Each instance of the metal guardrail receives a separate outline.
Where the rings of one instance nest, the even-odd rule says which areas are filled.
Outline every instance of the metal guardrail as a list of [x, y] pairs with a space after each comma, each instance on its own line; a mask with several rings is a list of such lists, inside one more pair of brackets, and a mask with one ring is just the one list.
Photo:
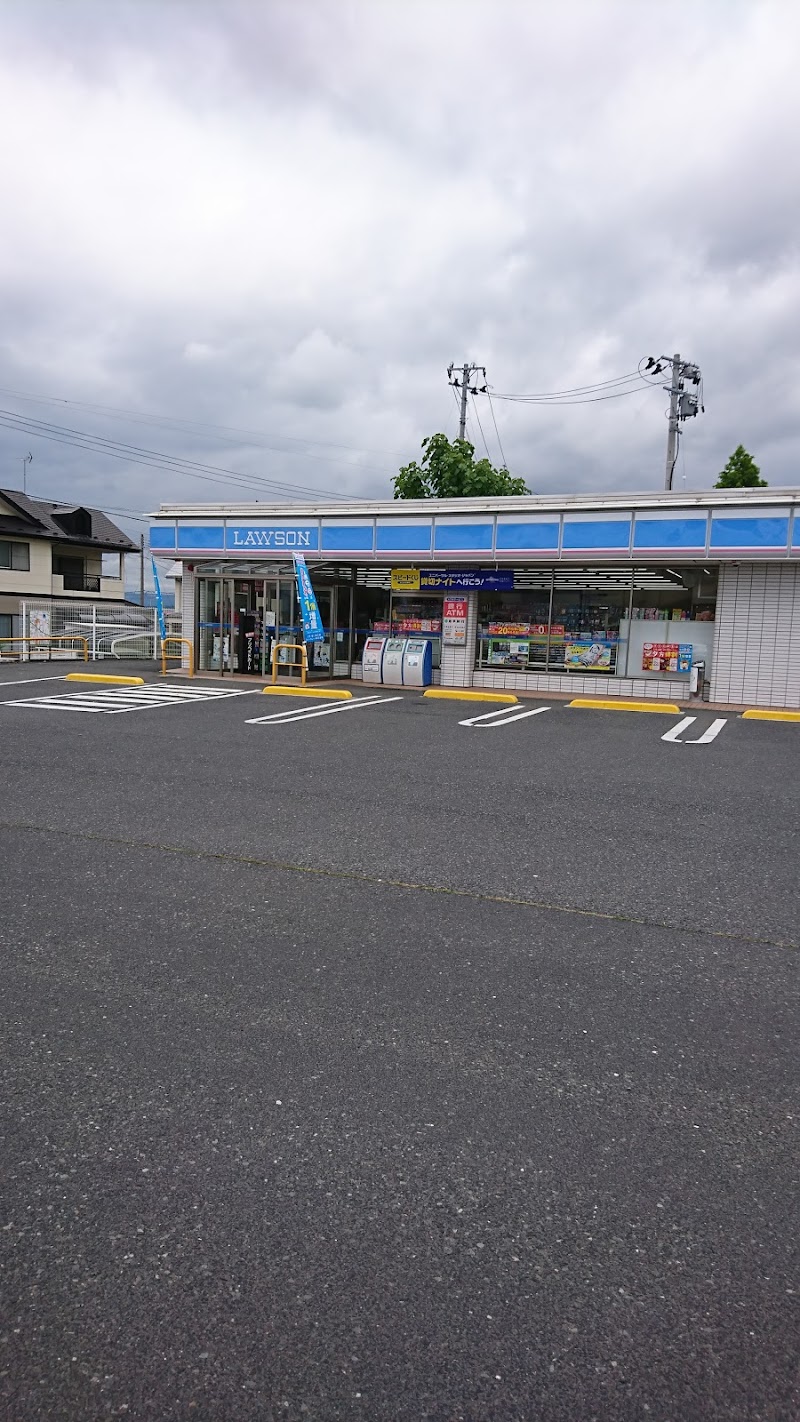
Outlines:
[[[77, 634], [67, 634], [69, 635], [46, 637], [24, 637], [18, 638], [0, 637], [0, 659], [2, 658], [4, 645], [19, 645], [23, 646], [22, 659], [26, 659], [25, 649], [38, 644], [46, 644], [49, 653], [51, 653], [53, 644], [65, 642], [72, 644], [78, 642], [83, 643], [83, 662], [89, 662], [89, 646], [87, 637]], [[48, 661], [52, 656], [48, 655]]]
[[[276, 684], [278, 673], [278, 650], [296, 650], [301, 653], [300, 670], [300, 683], [303, 688], [306, 684], [308, 665], [308, 658], [306, 645], [286, 642], [274, 642], [272, 650], [272, 683]], [[288, 664], [290, 670], [298, 665], [297, 661]]]
[[[188, 673], [189, 677], [193, 677], [194, 673], [194, 648], [192, 640], [178, 636], [168, 636], [161, 640], [161, 671], [162, 675], [166, 675], [166, 670], [167, 654], [166, 648], [168, 643], [177, 643], [189, 649], [189, 658]], [[170, 655], [182, 655], [182, 653]]]

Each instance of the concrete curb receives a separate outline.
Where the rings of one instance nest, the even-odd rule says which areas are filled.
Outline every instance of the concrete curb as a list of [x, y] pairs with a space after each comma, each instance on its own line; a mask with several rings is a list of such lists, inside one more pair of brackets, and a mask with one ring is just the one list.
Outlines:
[[341, 689], [303, 688], [298, 688], [277, 685], [262, 687], [262, 694], [330, 700], [343, 700], [352, 699], [352, 693], [348, 690]]
[[94, 683], [129, 686], [141, 686], [145, 684], [143, 677], [80, 673], [71, 673], [64, 676], [66, 681], [73, 682]]
[[596, 699], [586, 698], [572, 700], [567, 705], [572, 708], [583, 709], [616, 710], [621, 711], [677, 715], [681, 714], [679, 706], [675, 703], [616, 700], [610, 698]]
[[777, 711], [757, 709], [747, 709], [742, 714], [742, 719], [747, 719], [784, 722], [796, 723], [800, 723], [800, 712], [784, 711]]
[[425, 689], [423, 696], [438, 699], [490, 702], [509, 704], [518, 704], [518, 699], [515, 695], [508, 693], [494, 693], [489, 691], [446, 689], [438, 687]]

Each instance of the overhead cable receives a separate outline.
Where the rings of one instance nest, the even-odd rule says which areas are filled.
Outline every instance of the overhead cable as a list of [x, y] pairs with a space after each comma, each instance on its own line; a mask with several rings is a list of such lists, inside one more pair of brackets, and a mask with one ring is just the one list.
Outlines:
[[292, 496], [309, 494], [336, 499], [352, 499], [349, 495], [242, 472], [176, 456], [119, 441], [113, 441], [92, 433], [33, 419], [8, 410], [0, 410], [0, 424], [59, 443], [70, 444], [119, 459], [173, 470], [194, 478], [204, 478], [204, 472], [217, 476], [205, 482], [226, 482], [250, 488], [259, 488]]

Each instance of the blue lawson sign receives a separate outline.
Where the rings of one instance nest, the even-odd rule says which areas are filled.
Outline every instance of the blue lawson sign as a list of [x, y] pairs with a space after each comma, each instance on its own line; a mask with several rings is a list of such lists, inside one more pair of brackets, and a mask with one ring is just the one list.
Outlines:
[[480, 589], [490, 591], [513, 591], [514, 585], [513, 570], [440, 570], [422, 571], [420, 575], [420, 588], [429, 590], [434, 589], [443, 591]]
[[262, 550], [282, 552], [301, 550], [317, 551], [318, 547], [318, 530], [316, 525], [309, 524], [292, 527], [280, 525], [273, 526], [229, 525], [226, 531], [226, 547], [228, 551], [251, 552]]
[[303, 628], [304, 640], [308, 643], [325, 641], [325, 633], [318, 604], [311, 583], [305, 559], [302, 554], [294, 554], [294, 560], [298, 592]]

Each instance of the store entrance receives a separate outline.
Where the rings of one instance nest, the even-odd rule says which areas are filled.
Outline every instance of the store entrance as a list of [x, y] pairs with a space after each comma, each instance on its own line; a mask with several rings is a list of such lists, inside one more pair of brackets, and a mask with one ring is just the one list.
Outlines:
[[325, 636], [320, 642], [307, 644], [309, 678], [318, 679], [350, 676], [351, 667], [351, 618], [352, 588], [345, 585], [314, 586]]
[[[288, 672], [289, 666], [299, 664], [300, 654], [290, 648], [304, 643], [301, 612], [293, 572], [280, 570], [272, 577], [198, 577], [198, 669], [267, 677], [271, 676], [273, 650], [278, 643], [277, 657], [279, 672]], [[315, 585], [315, 591], [325, 635], [320, 642], [306, 644], [309, 678], [316, 680], [350, 676], [352, 652], [352, 587], [343, 584]]]

